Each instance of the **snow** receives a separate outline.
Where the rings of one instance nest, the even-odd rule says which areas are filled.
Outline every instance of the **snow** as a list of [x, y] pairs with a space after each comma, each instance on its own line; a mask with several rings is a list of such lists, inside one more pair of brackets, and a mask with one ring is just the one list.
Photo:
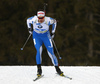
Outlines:
[[61, 77], [54, 73], [56, 73], [56, 72], [54, 67], [52, 66], [42, 66], [42, 70], [44, 75], [44, 77], [34, 82], [33, 80], [36, 76], [37, 71], [37, 67], [35, 66], [0, 66], [0, 84], [100, 84], [100, 67], [98, 66], [86, 66], [88, 67], [84, 66], [60, 66], [61, 69], [64, 73], [65, 74], [68, 76], [73, 78], [72, 80], [66, 79], [68, 78]]

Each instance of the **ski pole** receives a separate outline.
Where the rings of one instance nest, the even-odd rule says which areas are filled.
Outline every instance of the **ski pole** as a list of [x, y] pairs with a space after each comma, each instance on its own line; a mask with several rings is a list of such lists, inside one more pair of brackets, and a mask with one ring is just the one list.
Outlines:
[[61, 58], [62, 60], [62, 58], [59, 53], [55, 43], [53, 39], [52, 40], [52, 41], [56, 50], [60, 60]]
[[31, 35], [30, 33], [26, 41], [21, 49], [22, 50], [23, 50], [30, 37]]

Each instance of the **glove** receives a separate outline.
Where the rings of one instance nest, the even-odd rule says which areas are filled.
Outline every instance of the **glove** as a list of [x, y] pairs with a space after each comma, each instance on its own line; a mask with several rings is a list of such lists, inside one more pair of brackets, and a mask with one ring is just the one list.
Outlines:
[[28, 28], [29, 33], [32, 34], [33, 33], [32, 28]]
[[51, 37], [53, 40], [54, 36], [54, 33], [51, 33]]

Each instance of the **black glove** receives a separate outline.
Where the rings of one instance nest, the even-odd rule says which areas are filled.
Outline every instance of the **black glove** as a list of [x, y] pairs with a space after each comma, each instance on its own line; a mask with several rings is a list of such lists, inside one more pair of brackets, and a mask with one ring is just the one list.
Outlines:
[[51, 37], [53, 40], [54, 36], [54, 33], [51, 33]]
[[29, 33], [32, 34], [33, 33], [32, 28], [28, 28]]

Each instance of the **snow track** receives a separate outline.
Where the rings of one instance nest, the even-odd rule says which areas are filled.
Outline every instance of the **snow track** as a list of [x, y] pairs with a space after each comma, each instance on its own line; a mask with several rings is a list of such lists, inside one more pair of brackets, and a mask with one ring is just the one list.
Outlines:
[[66, 66], [60, 66], [61, 69], [64, 73], [66, 75], [73, 78], [72, 80], [66, 79], [68, 78], [61, 77], [54, 73], [56, 73], [56, 72], [54, 67], [52, 66], [42, 66], [42, 70], [43, 70], [44, 77], [34, 82], [33, 80], [36, 76], [37, 71], [37, 67], [35, 66], [0, 66], [0, 84], [58, 84], [56, 83], [61, 84], [100, 84], [100, 67], [98, 66], [86, 66], [88, 67], [82, 66], [70, 66], [72, 67]]

